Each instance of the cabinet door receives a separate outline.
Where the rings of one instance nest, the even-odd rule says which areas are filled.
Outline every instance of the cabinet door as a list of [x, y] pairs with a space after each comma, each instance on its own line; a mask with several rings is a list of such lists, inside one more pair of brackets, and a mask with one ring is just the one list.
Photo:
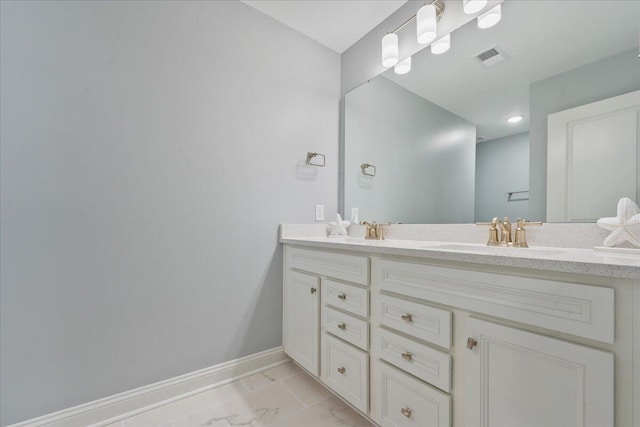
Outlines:
[[314, 375], [319, 376], [319, 308], [320, 294], [319, 290], [320, 281], [318, 277], [289, 271], [285, 283], [284, 316], [284, 343], [285, 351], [289, 356]]
[[476, 319], [469, 318], [467, 326], [468, 340], [466, 354], [467, 384], [466, 397], [467, 425], [488, 427], [505, 426], [532, 427], [573, 426], [598, 427], [614, 425], [614, 365], [613, 354], [603, 351]]

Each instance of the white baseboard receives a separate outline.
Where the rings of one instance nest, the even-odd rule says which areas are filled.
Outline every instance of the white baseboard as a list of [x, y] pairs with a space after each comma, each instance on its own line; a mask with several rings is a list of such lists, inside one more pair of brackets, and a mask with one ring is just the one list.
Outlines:
[[121, 420], [162, 405], [250, 375], [273, 366], [288, 362], [289, 358], [284, 352], [282, 347], [275, 348], [190, 373], [97, 400], [18, 423], [7, 427], [36, 427], [40, 426], [55, 427], [69, 427], [103, 425]]

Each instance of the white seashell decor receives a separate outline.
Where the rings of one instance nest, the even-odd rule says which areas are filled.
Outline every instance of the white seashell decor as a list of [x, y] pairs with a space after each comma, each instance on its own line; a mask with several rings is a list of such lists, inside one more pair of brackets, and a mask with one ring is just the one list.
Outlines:
[[328, 225], [329, 236], [347, 236], [348, 234], [347, 229], [351, 223], [350, 221], [342, 220], [340, 214], [336, 214], [336, 222], [329, 222]]
[[605, 239], [603, 244], [610, 247], [622, 244], [627, 241], [636, 246], [640, 246], [640, 209], [637, 204], [628, 198], [623, 198], [619, 200], [617, 207], [617, 217], [601, 218], [597, 221], [598, 226], [613, 232]]

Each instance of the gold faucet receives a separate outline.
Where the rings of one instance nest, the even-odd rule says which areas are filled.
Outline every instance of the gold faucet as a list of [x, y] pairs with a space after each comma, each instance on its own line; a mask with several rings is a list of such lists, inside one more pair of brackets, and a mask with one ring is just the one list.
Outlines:
[[384, 240], [384, 234], [383, 225], [379, 224], [374, 221], [371, 224], [363, 220], [359, 223], [362, 225], [366, 225], [365, 239], [369, 239]]
[[514, 246], [511, 238], [511, 233], [512, 225], [509, 219], [506, 215], [503, 220], [500, 224], [501, 236], [500, 246]]
[[[542, 222], [531, 222], [525, 219], [517, 218], [515, 234], [515, 239], [513, 242], [511, 236], [512, 224], [509, 219], [509, 217], [504, 217], [501, 222], [497, 216], [489, 223], [475, 223], [478, 225], [489, 225], [489, 238], [487, 242], [487, 246], [518, 247], [529, 247], [526, 240], [525, 227], [528, 226], [542, 226]], [[500, 240], [498, 237], [498, 227], [500, 230]]]
[[528, 247], [527, 240], [526, 242], [525, 226], [542, 226], [542, 222], [531, 222], [525, 219], [518, 218], [517, 220], [515, 234], [515, 240], [513, 243], [513, 247]]

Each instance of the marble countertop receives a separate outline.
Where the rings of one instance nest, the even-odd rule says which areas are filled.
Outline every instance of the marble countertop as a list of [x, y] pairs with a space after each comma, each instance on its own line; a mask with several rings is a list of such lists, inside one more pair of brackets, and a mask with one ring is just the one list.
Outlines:
[[369, 254], [402, 256], [427, 259], [483, 264], [570, 273], [633, 279], [640, 279], [640, 256], [632, 253], [599, 251], [592, 249], [582, 249], [551, 247], [512, 248], [498, 247], [490, 247], [483, 244], [470, 244], [466, 243], [392, 239], [379, 241], [353, 237], [319, 237], [311, 236], [303, 237], [281, 236], [280, 243], [320, 248], [345, 250]]

